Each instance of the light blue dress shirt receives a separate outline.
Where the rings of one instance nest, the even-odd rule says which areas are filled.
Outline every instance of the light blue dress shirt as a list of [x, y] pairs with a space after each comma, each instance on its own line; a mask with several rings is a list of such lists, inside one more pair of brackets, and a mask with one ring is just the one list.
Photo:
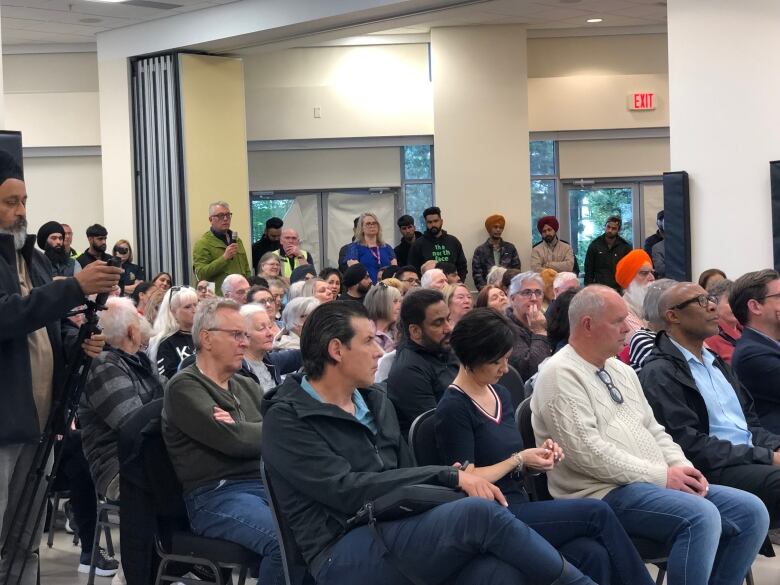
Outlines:
[[715, 358], [713, 354], [706, 349], [702, 350], [703, 362], [670, 337], [672, 342], [682, 354], [689, 367], [697, 387], [705, 402], [709, 418], [709, 434], [723, 440], [736, 444], [742, 444], [752, 446], [752, 434], [748, 429], [747, 423], [738, 398], [734, 389], [722, 373], [714, 364]]
[[[377, 434], [377, 429], [373, 414], [369, 409], [364, 399], [358, 390], [354, 389], [352, 397], [352, 401], [355, 406], [355, 419], [369, 429], [373, 434]], [[311, 384], [306, 375], [301, 379], [301, 386], [312, 398], [322, 403], [323, 401]]]

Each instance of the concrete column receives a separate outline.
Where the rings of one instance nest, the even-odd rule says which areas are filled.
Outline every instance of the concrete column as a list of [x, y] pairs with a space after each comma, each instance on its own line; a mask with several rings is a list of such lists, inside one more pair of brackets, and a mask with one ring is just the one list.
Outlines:
[[692, 259], [694, 280], [703, 269], [721, 267], [732, 279], [747, 271], [772, 267], [772, 236], [769, 171], [768, 161], [780, 159], [780, 77], [775, 73], [780, 52], [780, 4], [774, 0], [751, 0], [745, 4], [727, 0], [668, 0], [668, 19], [670, 128], [671, 169], [688, 171], [690, 175], [692, 230]]
[[453, 232], [462, 242], [466, 256], [470, 259], [476, 246], [487, 238], [483, 220], [490, 214], [501, 213], [508, 219], [504, 238], [516, 244], [524, 267], [530, 267], [530, 187], [527, 83], [526, 32], [521, 25], [440, 28], [431, 30], [432, 70], [434, 113], [436, 199], [442, 210], [445, 227], [458, 226]]

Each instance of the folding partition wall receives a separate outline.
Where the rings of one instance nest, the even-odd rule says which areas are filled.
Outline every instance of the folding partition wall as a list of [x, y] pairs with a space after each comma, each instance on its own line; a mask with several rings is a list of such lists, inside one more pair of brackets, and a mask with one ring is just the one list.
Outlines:
[[186, 226], [186, 208], [181, 149], [181, 123], [178, 81], [178, 61], [175, 53], [150, 57], [131, 61], [131, 76], [134, 142], [136, 243], [134, 254], [137, 263], [145, 267], [147, 275], [150, 279], [158, 272], [163, 270], [171, 273], [175, 283], [189, 283], [191, 274], [189, 249]]

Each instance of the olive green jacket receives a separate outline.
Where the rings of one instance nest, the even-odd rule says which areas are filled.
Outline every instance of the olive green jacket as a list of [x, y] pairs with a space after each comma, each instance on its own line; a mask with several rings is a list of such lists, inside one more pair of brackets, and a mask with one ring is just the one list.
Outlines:
[[194, 244], [193, 255], [193, 268], [197, 280], [203, 280], [215, 282], [216, 294], [221, 297], [221, 284], [229, 274], [241, 274], [247, 278], [251, 278], [251, 271], [244, 246], [240, 238], [237, 239], [238, 252], [232, 259], [226, 260], [223, 255], [227, 246], [225, 242], [216, 237], [210, 229]]

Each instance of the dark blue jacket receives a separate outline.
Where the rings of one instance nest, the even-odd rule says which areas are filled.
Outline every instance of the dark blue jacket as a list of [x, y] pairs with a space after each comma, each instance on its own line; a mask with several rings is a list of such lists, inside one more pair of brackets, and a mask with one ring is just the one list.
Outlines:
[[27, 264], [33, 287], [31, 294], [23, 298], [20, 291], [13, 235], [0, 235], [0, 365], [3, 408], [0, 414], [0, 444], [37, 442], [40, 432], [37, 411], [33, 398], [31, 369], [27, 335], [41, 328], [46, 327], [53, 353], [54, 369], [53, 381], [56, 392], [65, 374], [65, 352], [60, 322], [68, 311], [84, 302], [84, 296], [78, 283], [74, 278], [67, 278], [51, 282], [51, 264], [43, 254], [34, 249], [35, 235], [29, 236], [21, 252]]
[[732, 367], [739, 379], [753, 397], [757, 413], [764, 427], [774, 433], [780, 434], [780, 344], [776, 343], [749, 327], [745, 327], [741, 338], [737, 341], [732, 359]]

